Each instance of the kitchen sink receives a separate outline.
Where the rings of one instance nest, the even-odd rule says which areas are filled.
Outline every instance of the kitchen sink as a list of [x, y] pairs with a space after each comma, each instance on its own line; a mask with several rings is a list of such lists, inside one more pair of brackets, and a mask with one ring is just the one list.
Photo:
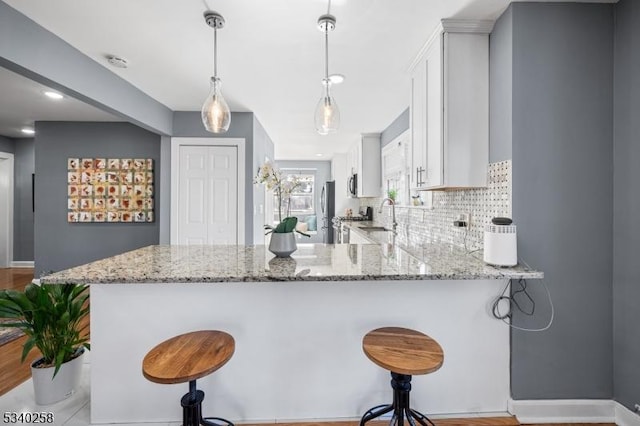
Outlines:
[[358, 227], [358, 229], [366, 232], [383, 231], [389, 231], [391, 230], [381, 226], [372, 226], [368, 227]]

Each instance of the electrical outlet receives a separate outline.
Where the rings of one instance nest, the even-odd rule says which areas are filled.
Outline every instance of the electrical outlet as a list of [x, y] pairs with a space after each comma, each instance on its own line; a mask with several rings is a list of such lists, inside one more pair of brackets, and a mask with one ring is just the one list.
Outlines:
[[457, 218], [453, 223], [454, 227], [463, 227], [468, 228], [469, 224], [469, 214], [463, 213], [459, 214], [458, 214]]

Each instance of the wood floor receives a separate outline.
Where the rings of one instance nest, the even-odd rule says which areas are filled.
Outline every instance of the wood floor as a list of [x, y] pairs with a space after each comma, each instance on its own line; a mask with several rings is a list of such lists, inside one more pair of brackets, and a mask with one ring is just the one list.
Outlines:
[[[496, 417], [474, 418], [444, 419], [434, 419], [433, 421], [436, 426], [522, 426], [514, 416], [507, 417]], [[343, 422], [314, 422], [292, 423], [278, 423], [277, 426], [358, 426], [359, 422], [349, 421]], [[617, 426], [611, 423], [603, 424], [593, 424], [572, 423], [570, 424], [546, 424], [542, 425], [534, 424], [528, 424], [525, 426]], [[366, 424], [369, 426], [387, 426], [389, 421], [373, 421]], [[240, 426], [265, 426], [265, 424], [243, 424]]]
[[32, 281], [33, 277], [33, 268], [0, 268], [0, 290], [8, 289], [23, 290], [28, 283]]
[[[38, 350], [33, 350], [28, 356], [24, 363], [20, 363], [23, 345], [27, 336], [22, 336], [5, 344], [0, 347], [0, 395], [4, 394], [28, 379], [31, 375], [30, 368], [30, 363], [41, 355]], [[33, 269], [29, 268], [4, 268], [0, 270], [0, 290], [11, 289], [21, 291], [33, 280]]]

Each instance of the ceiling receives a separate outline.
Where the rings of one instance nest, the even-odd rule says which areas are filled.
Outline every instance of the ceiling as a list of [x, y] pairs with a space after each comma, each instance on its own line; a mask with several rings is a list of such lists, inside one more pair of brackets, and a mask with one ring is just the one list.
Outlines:
[[23, 133], [20, 130], [25, 127], [33, 129], [34, 121], [120, 121], [122, 120], [101, 110], [69, 97], [59, 100], [52, 100], [43, 95], [48, 88], [31, 80], [0, 67], [0, 127], [0, 135], [12, 138], [34, 137]]
[[[226, 19], [226, 27], [218, 32], [218, 73], [223, 83], [223, 91], [232, 111], [253, 111], [274, 142], [276, 159], [319, 159], [318, 153], [328, 160], [335, 153], [344, 152], [360, 133], [381, 132], [409, 105], [409, 85], [408, 68], [418, 51], [441, 18], [496, 19], [507, 6], [510, 0], [332, 0], [331, 11], [337, 18], [336, 29], [329, 36], [330, 73], [340, 73], [346, 76], [345, 83], [334, 87], [333, 93], [341, 113], [341, 127], [337, 134], [321, 136], [315, 132], [313, 121], [314, 109], [320, 97], [323, 68], [323, 36], [316, 26], [317, 18], [327, 11], [327, 0], [108, 0], [74, 0], [3, 0], [8, 4], [174, 111], [199, 111], [207, 92], [212, 68], [213, 32], [204, 22], [202, 12], [207, 9], [218, 11]], [[110, 53], [126, 58], [130, 64], [127, 69], [111, 68], [104, 59]], [[37, 106], [23, 108], [25, 120], [39, 119]], [[4, 90], [4, 72], [0, 76], [0, 90]]]

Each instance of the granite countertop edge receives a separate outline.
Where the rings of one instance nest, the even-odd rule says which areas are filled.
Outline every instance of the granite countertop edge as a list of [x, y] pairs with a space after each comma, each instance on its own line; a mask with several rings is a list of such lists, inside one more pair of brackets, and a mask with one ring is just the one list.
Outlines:
[[258, 276], [236, 277], [156, 277], [129, 279], [121, 277], [109, 279], [87, 279], [80, 277], [66, 277], [58, 280], [54, 274], [40, 278], [40, 284], [86, 284], [91, 285], [126, 284], [196, 284], [207, 283], [212, 284], [235, 283], [243, 283], [302, 282], [337, 282], [350, 281], [354, 282], [363, 281], [431, 281], [435, 280], [444, 281], [495, 280], [518, 279], [544, 279], [543, 273], [535, 271], [530, 272], [517, 272], [502, 275], [496, 274], [461, 273], [443, 274], [426, 274], [420, 275], [410, 274], [388, 275], [347, 275], [325, 276]]
[[[478, 257], [448, 244], [431, 244], [422, 252], [411, 251], [401, 246], [381, 242], [362, 245], [300, 244], [291, 259], [276, 259], [267, 250], [266, 246], [149, 246], [41, 277], [40, 282], [46, 284], [136, 284], [206, 283], [297, 282], [397, 281], [543, 279], [545, 274], [522, 265], [511, 268], [498, 268], [486, 264]], [[218, 262], [210, 262], [213, 257]]]

